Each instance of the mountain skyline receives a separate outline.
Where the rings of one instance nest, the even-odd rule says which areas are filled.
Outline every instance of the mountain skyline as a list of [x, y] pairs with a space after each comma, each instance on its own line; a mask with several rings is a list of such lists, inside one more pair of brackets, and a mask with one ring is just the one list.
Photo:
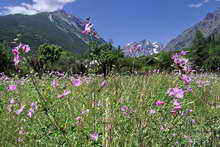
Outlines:
[[16, 34], [22, 34], [20, 40], [23, 43], [29, 44], [33, 49], [40, 47], [38, 46], [45, 43], [54, 44], [60, 46], [65, 50], [68, 50], [74, 53], [82, 54], [86, 52], [88, 48], [88, 44], [91, 40], [95, 40], [99, 43], [103, 43], [104, 41], [102, 38], [98, 37], [98, 34], [91, 36], [86, 35], [81, 32], [84, 30], [85, 21], [79, 18], [69, 14], [62, 10], [51, 12], [44, 12], [33, 15], [14, 14], [12, 15], [0, 16], [0, 22], [0, 43], [8, 43], [12, 45], [10, 42], [18, 35]]
[[[91, 16], [92, 20], [96, 27], [97, 32], [99, 32], [103, 38], [108, 41], [108, 40], [112, 39], [115, 45], [120, 45], [122, 46], [128, 43], [133, 42], [139, 41], [144, 39], [151, 40], [155, 42], [160, 42], [164, 44], [168, 43], [171, 40], [176, 37], [188, 28], [192, 26], [201, 20], [205, 17], [207, 13], [215, 11], [219, 7], [220, 2], [216, 0], [189, 0], [173, 1], [151, 0], [147, 1], [141, 0], [137, 3], [132, 1], [118, 1], [114, 0], [110, 1], [93, 0], [95, 1], [77, 0], [31, 0], [2, 0], [0, 4], [0, 12], [4, 15], [5, 11], [10, 10], [9, 8], [21, 7], [22, 6], [26, 8], [30, 9], [34, 8], [34, 10], [41, 11], [63, 9], [68, 13], [69, 13], [84, 19], [89, 16]], [[45, 4], [43, 8], [38, 6]], [[15, 9], [18, 11], [20, 9]]]

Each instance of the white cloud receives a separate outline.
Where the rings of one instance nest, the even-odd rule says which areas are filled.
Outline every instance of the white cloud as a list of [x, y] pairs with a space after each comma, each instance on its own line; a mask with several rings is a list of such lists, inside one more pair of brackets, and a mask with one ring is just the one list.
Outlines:
[[[205, 4], [211, 1], [209, 0], [203, 0], [202, 2], [195, 4], [190, 4], [189, 7], [194, 8], [199, 8]], [[218, 0], [216, 0], [216, 1], [217, 1]]]
[[33, 3], [32, 4], [24, 3], [19, 4], [21, 5], [15, 6], [9, 6], [3, 8], [6, 9], [2, 12], [6, 15], [7, 14], [18, 14], [16, 13], [31, 15], [41, 12], [52, 12], [58, 10], [63, 9], [64, 5], [68, 3], [74, 2], [76, 0], [32, 0]]
[[202, 3], [198, 3], [196, 4], [190, 4], [189, 7], [194, 8], [199, 8], [204, 4]]

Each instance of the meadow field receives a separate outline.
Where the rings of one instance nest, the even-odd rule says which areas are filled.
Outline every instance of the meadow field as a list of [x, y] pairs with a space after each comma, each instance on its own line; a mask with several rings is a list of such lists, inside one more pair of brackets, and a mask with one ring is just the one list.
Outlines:
[[183, 81], [179, 79], [179, 75], [174, 73], [163, 73], [154, 71], [145, 75], [111, 75], [104, 79], [102, 76], [94, 75], [80, 77], [78, 76], [68, 76], [60, 73], [46, 74], [41, 78], [34, 76], [28, 76], [25, 78], [10, 78], [2, 74], [0, 82], [0, 146], [104, 146], [202, 146], [216, 146], [220, 144], [220, 77], [216, 75], [212, 74], [201, 75], [193, 74], [191, 83], [184, 92], [184, 97], [180, 95], [175, 98], [170, 93], [170, 88], [185, 86]]

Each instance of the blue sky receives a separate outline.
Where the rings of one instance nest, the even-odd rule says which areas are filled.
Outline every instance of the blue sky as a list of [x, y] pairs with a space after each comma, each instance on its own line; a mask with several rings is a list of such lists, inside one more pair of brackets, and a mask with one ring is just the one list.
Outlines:
[[[116, 45], [124, 45], [129, 42], [138, 41], [145, 39], [166, 43], [175, 37], [186, 29], [198, 22], [205, 17], [208, 12], [212, 12], [216, 10], [220, 5], [220, 1], [216, 0], [74, 0], [38, 0], [49, 5], [51, 2], [51, 7], [39, 8], [40, 11], [45, 11], [48, 9], [60, 9], [62, 8], [68, 12], [80, 17], [84, 18], [91, 15], [92, 20], [96, 27], [96, 30], [107, 40], [112, 39]], [[13, 7], [21, 5], [21, 3], [32, 4], [36, 2], [37, 0], [1, 0], [0, 9], [3, 13], [3, 7]], [[57, 4], [52, 7], [53, 2]], [[67, 2], [60, 2], [65, 1]]]

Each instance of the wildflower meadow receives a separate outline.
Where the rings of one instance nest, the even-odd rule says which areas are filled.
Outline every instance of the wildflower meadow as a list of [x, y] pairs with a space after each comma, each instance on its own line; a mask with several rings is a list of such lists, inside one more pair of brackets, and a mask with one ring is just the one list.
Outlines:
[[[192, 67], [189, 61], [185, 56], [189, 53], [186, 51], [181, 51], [171, 56], [175, 70], [173, 72], [153, 71], [140, 75], [129, 75], [111, 74], [105, 77], [102, 75], [93, 74], [85, 75], [71, 75], [60, 72], [54, 72], [44, 73], [40, 78], [36, 73], [31, 71], [28, 75], [21, 77], [17, 76], [9, 77], [2, 72], [0, 78], [0, 142], [1, 146], [107, 146], [175, 146], [216, 146], [220, 145], [220, 120], [219, 116], [220, 112], [220, 79], [218, 75], [210, 73], [206, 74], [197, 73]], [[21, 44], [12, 50], [14, 57], [14, 63], [18, 72], [22, 69], [21, 64], [27, 64], [25, 55], [31, 50], [29, 46]]]

